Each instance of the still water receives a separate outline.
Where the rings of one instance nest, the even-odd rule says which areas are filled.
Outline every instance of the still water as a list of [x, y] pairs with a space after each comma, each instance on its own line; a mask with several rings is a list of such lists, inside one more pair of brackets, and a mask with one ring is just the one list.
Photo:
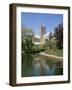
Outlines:
[[47, 60], [49, 59], [44, 57], [44, 59], [41, 55], [37, 54], [23, 54], [22, 57], [22, 62], [20, 63], [22, 63], [21, 67], [22, 65], [21, 70], [21, 76], [24, 77], [38, 76], [45, 76], [58, 75], [63, 75], [63, 62], [62, 61], [52, 60]]

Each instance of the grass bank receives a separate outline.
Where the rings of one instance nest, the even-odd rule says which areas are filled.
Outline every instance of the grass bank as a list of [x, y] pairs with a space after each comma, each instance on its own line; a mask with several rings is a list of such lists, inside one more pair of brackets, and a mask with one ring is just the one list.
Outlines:
[[63, 50], [59, 49], [47, 49], [44, 53], [57, 56], [63, 57]]

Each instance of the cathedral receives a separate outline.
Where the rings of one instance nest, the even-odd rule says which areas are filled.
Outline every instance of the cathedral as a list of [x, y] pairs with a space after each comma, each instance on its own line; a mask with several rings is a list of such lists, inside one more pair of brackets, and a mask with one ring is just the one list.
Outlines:
[[41, 26], [40, 29], [40, 35], [34, 35], [33, 39], [33, 43], [37, 45], [41, 44], [45, 44], [45, 40], [48, 39], [49, 39], [49, 33], [50, 32], [46, 33], [46, 27], [45, 26]]

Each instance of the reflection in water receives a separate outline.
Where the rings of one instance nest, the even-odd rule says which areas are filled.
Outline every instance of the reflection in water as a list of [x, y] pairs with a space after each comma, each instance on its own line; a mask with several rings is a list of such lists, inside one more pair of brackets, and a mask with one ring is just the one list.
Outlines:
[[33, 75], [36, 76], [40, 76], [41, 71], [40, 67], [40, 63], [36, 63], [36, 65], [35, 63], [33, 67], [34, 67], [33, 73], [34, 71]]
[[22, 77], [38, 76], [44, 76], [48, 75], [46, 76], [55, 75], [62, 75], [63, 73], [63, 66], [62, 62], [58, 61], [53, 60], [55, 61], [50, 60], [46, 60], [47, 58], [46, 59], [41, 57], [40, 55], [36, 54], [35, 55], [31, 54], [23, 54], [22, 57], [22, 75], [21, 73]]

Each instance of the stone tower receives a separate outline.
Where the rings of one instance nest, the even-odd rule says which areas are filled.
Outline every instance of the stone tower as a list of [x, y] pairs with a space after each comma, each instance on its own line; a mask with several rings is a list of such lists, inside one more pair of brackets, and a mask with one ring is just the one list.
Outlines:
[[45, 26], [41, 26], [41, 35], [42, 37], [45, 33], [46, 35], [46, 27]]
[[43, 36], [46, 34], [46, 27], [45, 26], [41, 26], [41, 44], [44, 45], [45, 41]]

